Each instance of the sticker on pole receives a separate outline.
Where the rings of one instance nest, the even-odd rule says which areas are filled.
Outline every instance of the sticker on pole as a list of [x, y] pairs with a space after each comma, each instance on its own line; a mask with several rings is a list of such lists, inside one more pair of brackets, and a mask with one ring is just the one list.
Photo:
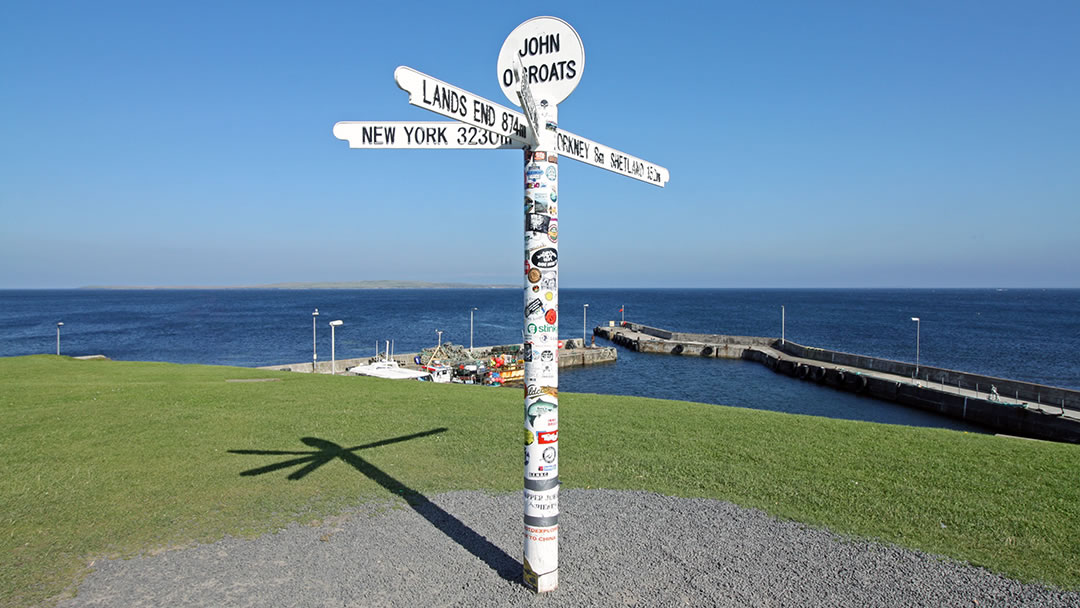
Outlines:
[[554, 17], [536, 17], [526, 21], [515, 28], [505, 40], [499, 54], [497, 66], [499, 84], [505, 96], [515, 105], [519, 105], [519, 81], [514, 69], [515, 57], [521, 62], [524, 74], [528, 75], [530, 88], [537, 101], [555, 105], [565, 100], [578, 84], [585, 65], [584, 49], [580, 36], [567, 22]]

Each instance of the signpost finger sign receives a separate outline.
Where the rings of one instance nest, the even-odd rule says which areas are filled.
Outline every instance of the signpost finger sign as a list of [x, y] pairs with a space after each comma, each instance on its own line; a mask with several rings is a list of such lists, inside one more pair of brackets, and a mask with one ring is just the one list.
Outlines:
[[508, 137], [522, 144], [529, 144], [530, 140], [523, 115], [500, 105], [405, 66], [400, 66], [395, 71], [395, 80], [399, 87], [410, 94], [409, 103], [458, 121]]
[[482, 149], [524, 149], [523, 167], [525, 211], [524, 250], [523, 352], [525, 383], [524, 418], [524, 512], [523, 581], [538, 592], [552, 591], [558, 586], [559, 448], [558, 343], [559, 310], [558, 289], [559, 258], [558, 237], [558, 208], [561, 203], [558, 181], [560, 155], [664, 188], [669, 178], [668, 169], [558, 128], [558, 105], [576, 88], [584, 69], [584, 49], [578, 33], [566, 22], [553, 17], [534, 17], [515, 28], [504, 42], [497, 61], [498, 82], [506, 97], [525, 112], [510, 109], [403, 65], [394, 70], [397, 86], [409, 93], [409, 103], [454, 120], [449, 122], [342, 121], [334, 125], [333, 134], [353, 148]]
[[351, 148], [426, 149], [522, 149], [523, 145], [509, 138], [475, 126], [452, 121], [406, 122], [396, 121], [343, 121], [335, 124], [333, 132], [336, 137], [348, 141]]

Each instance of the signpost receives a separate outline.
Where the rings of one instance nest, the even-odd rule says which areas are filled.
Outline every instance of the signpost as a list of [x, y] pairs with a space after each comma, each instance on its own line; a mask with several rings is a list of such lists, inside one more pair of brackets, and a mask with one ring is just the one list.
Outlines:
[[669, 172], [665, 168], [563, 130], [559, 129], [556, 140], [556, 151], [572, 159], [658, 186], [663, 187], [669, 179]]
[[395, 80], [399, 87], [410, 94], [409, 103], [463, 123], [507, 137], [525, 145], [530, 143], [524, 118], [522, 114], [405, 66], [399, 66], [395, 71]]
[[[534, 115], [538, 126], [536, 146], [525, 151], [524, 164], [525, 197], [524, 281], [524, 378], [525, 382], [524, 525], [523, 577], [526, 584], [541, 592], [553, 590], [558, 586], [558, 403], [558, 282], [558, 204], [558, 158], [554, 148], [555, 130], [546, 127], [556, 124], [556, 108], [541, 101], [542, 106], [528, 108], [527, 113]], [[523, 106], [532, 102], [531, 85], [524, 77], [519, 88]]]
[[517, 60], [527, 73], [532, 91], [540, 100], [546, 100], [549, 105], [556, 105], [565, 100], [578, 84], [584, 68], [585, 60], [583, 44], [577, 32], [566, 22], [554, 17], [535, 17], [522, 23], [509, 34], [501, 47], [497, 64], [499, 84], [505, 96], [516, 105], [520, 75], [515, 73], [514, 65]]
[[490, 131], [452, 121], [406, 122], [382, 121], [343, 121], [335, 124], [333, 132], [336, 137], [348, 141], [351, 148], [372, 149], [378, 148], [395, 149], [522, 149], [523, 144]]
[[[518, 102], [524, 113], [528, 124], [531, 128], [534, 135], [532, 143], [536, 145], [536, 134], [541, 130], [536, 103], [532, 95], [529, 83], [528, 78], [521, 78], [518, 93]], [[520, 61], [515, 58], [514, 63], [514, 71], [515, 75], [525, 74], [525, 70]]]
[[524, 522], [523, 579], [538, 592], [551, 591], [558, 587], [558, 434], [558, 370], [559, 284], [558, 207], [561, 203], [558, 181], [560, 155], [664, 188], [669, 178], [668, 169], [560, 129], [557, 106], [576, 88], [586, 62], [580, 37], [568, 23], [553, 17], [535, 17], [516, 27], [504, 42], [497, 63], [498, 82], [507, 98], [525, 111], [517, 112], [403, 65], [394, 70], [398, 86], [409, 93], [409, 103], [452, 119], [457, 122], [338, 122], [334, 127], [334, 136], [348, 141], [351, 148], [479, 149], [524, 149], [524, 279], [523, 350], [525, 385], [524, 416]]

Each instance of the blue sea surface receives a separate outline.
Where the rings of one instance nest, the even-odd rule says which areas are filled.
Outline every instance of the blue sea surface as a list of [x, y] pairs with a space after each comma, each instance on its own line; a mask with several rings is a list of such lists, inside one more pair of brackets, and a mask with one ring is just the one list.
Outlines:
[[[472, 339], [476, 346], [521, 343], [522, 307], [521, 289], [398, 290], [0, 290], [0, 357], [56, 352], [56, 323], [61, 320], [61, 351], [67, 355], [103, 354], [112, 359], [247, 366], [263, 366], [312, 360], [312, 311], [319, 308], [316, 329], [319, 360], [330, 359], [330, 320], [344, 320], [334, 333], [337, 358], [368, 357], [387, 340], [393, 340], [396, 352], [413, 352], [436, 344], [439, 329], [443, 340], [469, 346], [470, 309], [475, 307]], [[785, 338], [801, 344], [911, 362], [916, 360], [916, 325], [910, 317], [918, 317], [919, 362], [923, 364], [1080, 390], [1080, 290], [901, 289], [561, 289], [560, 294], [560, 338], [589, 336], [593, 326], [623, 319], [678, 331], [780, 337], [783, 305]], [[977, 428], [899, 405], [886, 403], [781, 376], [751, 362], [639, 354], [620, 348], [618, 363], [560, 371], [560, 391], [645, 396], [868, 421], [973, 430]]]

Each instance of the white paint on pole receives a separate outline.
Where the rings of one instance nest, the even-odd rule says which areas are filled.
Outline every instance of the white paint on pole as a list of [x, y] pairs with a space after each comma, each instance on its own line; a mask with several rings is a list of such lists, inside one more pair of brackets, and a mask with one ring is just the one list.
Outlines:
[[409, 103], [472, 126], [487, 130], [508, 138], [522, 145], [528, 145], [530, 141], [527, 122], [522, 114], [481, 97], [405, 66], [399, 66], [395, 71], [395, 80], [399, 87], [410, 94]]
[[519, 78], [515, 75], [513, 63], [515, 59], [520, 61], [529, 77], [533, 93], [539, 101], [546, 101], [551, 105], [558, 105], [577, 87], [584, 69], [585, 59], [583, 44], [579, 35], [569, 24], [558, 18], [545, 16], [532, 18], [517, 26], [504, 41], [498, 57], [497, 70], [499, 84], [507, 98], [514, 104], [519, 104], [517, 84]]
[[[525, 198], [525, 266], [523, 327], [524, 341], [523, 347], [525, 394], [524, 428], [525, 432], [523, 580], [538, 592], [552, 591], [558, 587], [558, 448], [558, 359], [559, 355], [558, 254], [558, 155], [548, 150], [530, 149], [525, 151], [524, 164]], [[540, 120], [555, 119], [555, 107], [540, 108]], [[540, 139], [553, 144], [553, 136]]]
[[338, 139], [347, 140], [351, 149], [522, 149], [524, 145], [488, 130], [454, 121], [426, 121], [416, 122], [394, 121], [342, 121], [334, 124], [333, 133]]
[[561, 155], [660, 187], [664, 187], [670, 177], [667, 169], [663, 167], [561, 129], [556, 136], [556, 151]]

